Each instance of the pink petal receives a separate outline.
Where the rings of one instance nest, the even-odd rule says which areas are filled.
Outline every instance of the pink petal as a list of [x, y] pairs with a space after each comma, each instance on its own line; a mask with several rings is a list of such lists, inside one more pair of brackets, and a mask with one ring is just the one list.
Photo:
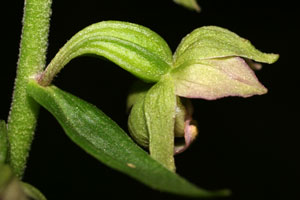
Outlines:
[[244, 60], [238, 57], [229, 57], [227, 58], [211, 59], [198, 61], [191, 64], [176, 68], [172, 73], [172, 75], [175, 81], [175, 85], [176, 95], [189, 98], [199, 98], [212, 100], [228, 96], [235, 96], [248, 97], [254, 95], [266, 94], [267, 90], [257, 79], [254, 73]]

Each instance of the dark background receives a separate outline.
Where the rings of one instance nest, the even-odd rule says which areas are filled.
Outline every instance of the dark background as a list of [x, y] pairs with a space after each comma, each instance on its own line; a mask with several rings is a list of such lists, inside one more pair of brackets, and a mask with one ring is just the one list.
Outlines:
[[[199, 121], [199, 137], [193, 146], [183, 154], [176, 156], [177, 172], [184, 177], [201, 187], [212, 189], [231, 188], [234, 195], [227, 200], [243, 200], [300, 199], [299, 190], [299, 166], [296, 162], [299, 158], [299, 114], [296, 103], [298, 99], [298, 47], [299, 23], [296, 19], [296, 5], [291, 5], [289, 1], [221, 1], [215, 0], [199, 1], [203, 12], [198, 13], [187, 10], [175, 4], [171, 0], [157, 1], [142, 1], [138, 0], [112, 1], [87, 0], [83, 1], [65, 0], [54, 0], [49, 43], [48, 62], [69, 38], [87, 25], [104, 20], [118, 20], [134, 22], [150, 28], [162, 36], [174, 52], [182, 37], [194, 29], [206, 25], [215, 25], [227, 28], [249, 40], [259, 49], [265, 52], [280, 53], [280, 60], [272, 65], [264, 65], [264, 68], [256, 73], [261, 82], [269, 89], [269, 93], [262, 96], [255, 96], [247, 99], [230, 97], [215, 101], [193, 100], [195, 108], [194, 118]], [[53, 117], [42, 108], [37, 129], [24, 179], [39, 188], [49, 199], [112, 199], [116, 198], [131, 199], [186, 199], [180, 197], [155, 191], [126, 176], [107, 167], [88, 155], [69, 140]], [[112, 63], [95, 58], [82, 57], [71, 61], [55, 80], [54, 84], [96, 105], [126, 130], [127, 117], [125, 111], [125, 98], [131, 83], [135, 80], [133, 76]], [[0, 119], [6, 119], [9, 111], [19, 46], [23, 5], [22, 1], [2, 1], [1, 6], [1, 57], [0, 86], [1, 92]]]

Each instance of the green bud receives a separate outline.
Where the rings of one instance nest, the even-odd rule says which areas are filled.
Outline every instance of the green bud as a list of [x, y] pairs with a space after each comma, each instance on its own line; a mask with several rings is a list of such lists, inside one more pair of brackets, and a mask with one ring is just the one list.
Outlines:
[[142, 146], [149, 148], [150, 155], [159, 162], [171, 171], [175, 171], [174, 157], [173, 159], [174, 151], [174, 129], [175, 119], [176, 97], [174, 93], [174, 86], [173, 79], [166, 77], [148, 89], [143, 91], [144, 92], [133, 91], [129, 97], [129, 106], [131, 101], [135, 101], [130, 114], [128, 122], [129, 131], [135, 141]]
[[134, 140], [140, 145], [144, 147], [148, 148], [149, 144], [149, 136], [144, 110], [144, 102], [146, 93], [142, 93], [144, 94], [141, 94], [132, 107], [128, 120], [128, 126], [129, 132]]
[[[127, 100], [128, 108], [131, 109], [128, 121], [129, 132], [134, 140], [140, 145], [146, 148], [150, 147], [149, 146], [149, 133], [148, 133], [146, 120], [144, 114], [144, 103], [146, 92], [145, 88], [149, 88], [149, 86], [141, 82], [137, 82], [133, 87], [129, 96]], [[174, 152], [176, 154], [183, 151], [181, 149], [187, 145], [187, 146], [184, 150], [188, 147], [195, 138], [198, 133], [196, 122], [192, 118], [193, 111], [193, 107], [191, 101], [185, 98], [181, 98], [177, 96], [175, 115], [174, 133], [174, 137], [179, 138], [186, 138], [184, 144], [176, 144]], [[133, 99], [135, 100], [133, 103]], [[140, 83], [141, 85], [137, 84]]]

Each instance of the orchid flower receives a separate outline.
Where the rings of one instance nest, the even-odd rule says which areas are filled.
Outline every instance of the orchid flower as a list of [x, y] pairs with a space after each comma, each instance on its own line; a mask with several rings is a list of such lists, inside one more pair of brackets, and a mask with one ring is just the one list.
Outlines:
[[[192, 120], [192, 105], [188, 98], [196, 98], [209, 100], [213, 100], [229, 96], [249, 97], [255, 95], [261, 95], [267, 93], [267, 89], [259, 82], [253, 71], [247, 63], [250, 59], [253, 66], [257, 66], [252, 60], [265, 63], [273, 63], [278, 59], [278, 55], [274, 54], [266, 54], [259, 51], [252, 46], [250, 42], [227, 30], [222, 28], [211, 26], [197, 29], [183, 39], [176, 51], [173, 57], [173, 64], [171, 69], [155, 84], [143, 84], [139, 83], [134, 86], [128, 98], [127, 108], [132, 108], [130, 114], [128, 122], [130, 133], [137, 143], [144, 147], [149, 148], [150, 155], [163, 164], [169, 169], [174, 171], [175, 167], [173, 155], [182, 152], [188, 148], [198, 133], [196, 122]], [[176, 137], [184, 137], [185, 144], [177, 145], [174, 141]]]

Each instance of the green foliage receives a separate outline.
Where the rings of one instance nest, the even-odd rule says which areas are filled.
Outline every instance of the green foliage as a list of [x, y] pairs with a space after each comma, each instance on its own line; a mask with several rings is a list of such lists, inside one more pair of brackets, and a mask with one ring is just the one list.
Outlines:
[[122, 129], [113, 121], [98, 109], [94, 106], [76, 97], [61, 90], [54, 86], [43, 87], [32, 81], [28, 86], [28, 92], [35, 100], [52, 113], [61, 125], [68, 136], [78, 145], [88, 153], [108, 166], [127, 174], [136, 179], [153, 188], [163, 191], [181, 195], [205, 197], [220, 196], [229, 195], [227, 190], [215, 192], [210, 192], [199, 188], [167, 169], [150, 157], [147, 153], [134, 143]]
[[[30, 83], [28, 91], [35, 100], [51, 112], [62, 126], [69, 137], [78, 145], [94, 157], [111, 167], [127, 174], [154, 188], [164, 191], [193, 196], [195, 194], [203, 195], [189, 186], [181, 191], [178, 187], [183, 183], [177, 176], [165, 174], [175, 171], [174, 154], [182, 151], [187, 148], [197, 135], [197, 127], [192, 123], [191, 110], [182, 104], [178, 96], [193, 98], [215, 99], [228, 96], [238, 96], [247, 97], [253, 95], [266, 93], [267, 89], [259, 83], [253, 72], [241, 57], [267, 63], [275, 62], [279, 55], [262, 53], [258, 50], [248, 41], [225, 29], [213, 26], [198, 28], [184, 38], [178, 47], [173, 57], [167, 43], [157, 34], [145, 27], [127, 22], [109, 21], [94, 24], [84, 29], [73, 36], [56, 55], [44, 72], [37, 77], [39, 85], [33, 82]], [[128, 97], [128, 108], [132, 107], [128, 122], [130, 132], [133, 138], [141, 145], [149, 148], [150, 156], [132, 142], [128, 136], [111, 120], [96, 108], [75, 97], [64, 92], [53, 86], [47, 87], [58, 72], [72, 59], [78, 56], [91, 54], [100, 56], [110, 60], [144, 81], [152, 84], [143, 84], [135, 88], [133, 93]], [[185, 144], [180, 146], [174, 146], [174, 135], [185, 138]], [[176, 116], [179, 106], [183, 107], [182, 116]], [[152, 171], [158, 167], [162, 171], [158, 174], [153, 174]], [[166, 186], [161, 186], [162, 182], [166, 183], [172, 181]], [[175, 126], [181, 130], [175, 133]], [[191, 191], [190, 195], [186, 191]]]
[[131, 23], [115, 21], [104, 21], [89, 26], [74, 35], [60, 50], [53, 59], [40, 79], [41, 79], [40, 84], [47, 85], [51, 82], [53, 77], [71, 60], [76, 57], [84, 55], [97, 55], [110, 60], [136, 76], [148, 82], [155, 82], [159, 80], [161, 76], [168, 72], [172, 63], [172, 54], [166, 42], [158, 35], [149, 29], [145, 27]]

